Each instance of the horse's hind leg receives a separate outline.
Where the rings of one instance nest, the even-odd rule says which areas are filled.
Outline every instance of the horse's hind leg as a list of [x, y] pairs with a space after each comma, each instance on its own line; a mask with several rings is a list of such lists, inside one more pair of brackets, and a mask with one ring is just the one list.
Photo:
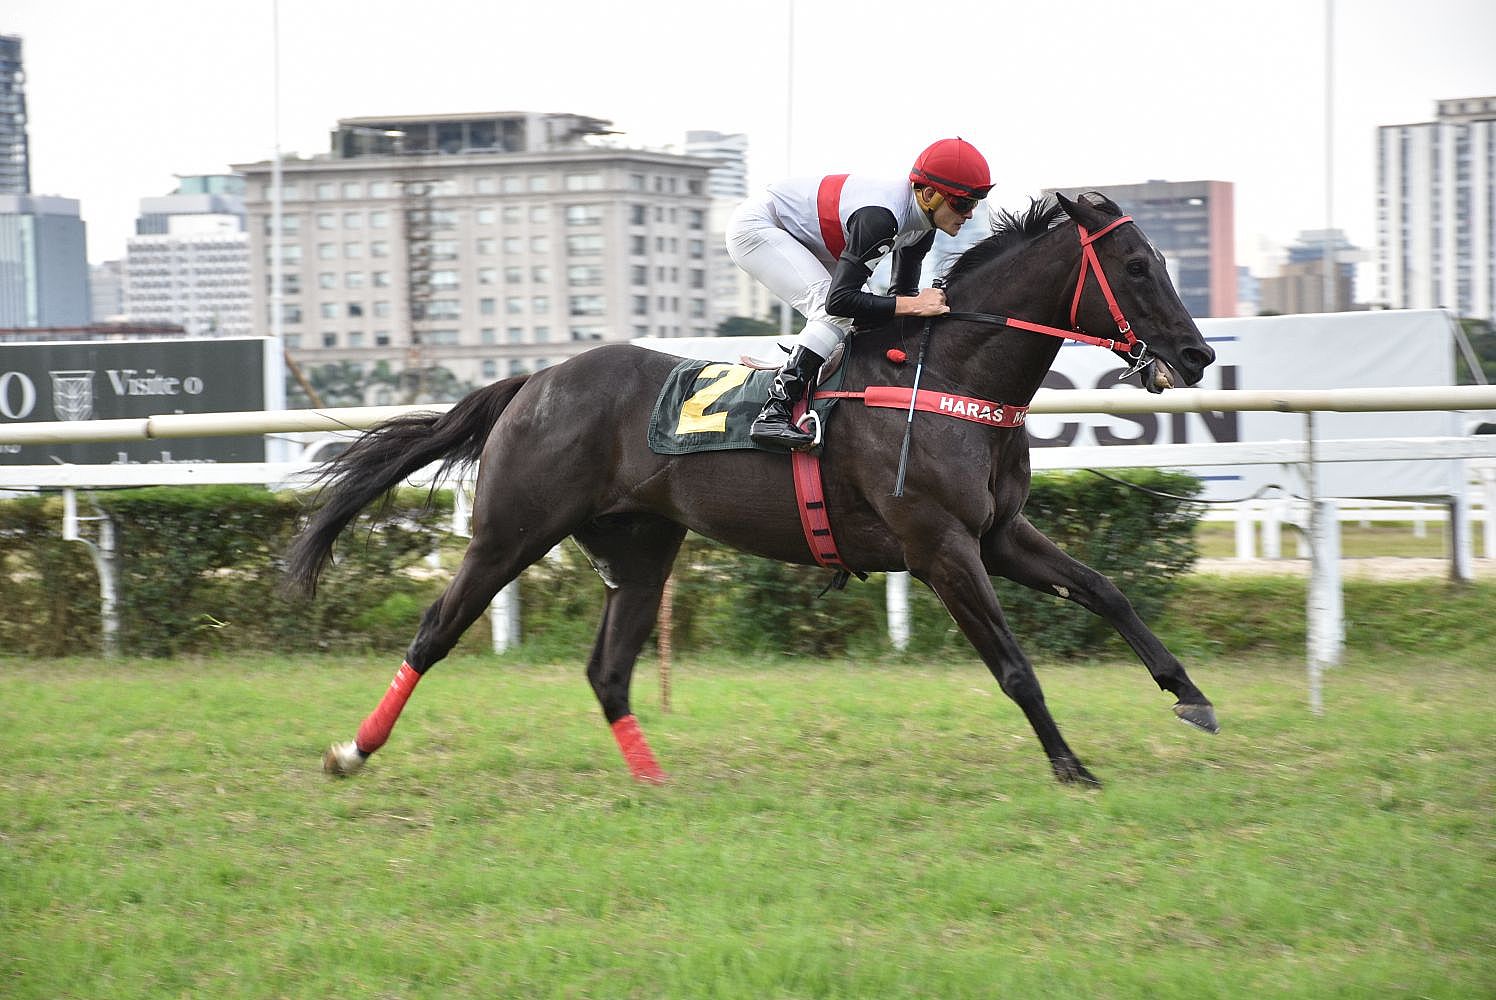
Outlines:
[[522, 533], [479, 529], [472, 538], [458, 572], [434, 603], [428, 607], [404, 660], [376, 709], [362, 723], [354, 740], [332, 745], [323, 756], [323, 769], [331, 775], [349, 775], [360, 769], [369, 756], [385, 743], [414, 688], [427, 669], [445, 657], [468, 627], [483, 613], [497, 592], [564, 537], [564, 531]]
[[1214, 734], [1219, 729], [1212, 704], [1188, 676], [1184, 668], [1137, 615], [1130, 602], [1108, 578], [1063, 552], [1056, 544], [1020, 515], [1001, 531], [994, 531], [983, 539], [983, 558], [989, 572], [1012, 580], [1037, 591], [1071, 600], [1109, 622], [1141, 659], [1160, 688], [1175, 695], [1174, 713], [1183, 721]]
[[630, 682], [638, 653], [655, 625], [664, 586], [685, 533], [685, 527], [652, 515], [628, 515], [594, 519], [573, 534], [608, 587], [602, 619], [587, 669], [588, 678], [634, 779], [645, 783], [664, 783], [665, 775], [656, 762], [630, 709]]

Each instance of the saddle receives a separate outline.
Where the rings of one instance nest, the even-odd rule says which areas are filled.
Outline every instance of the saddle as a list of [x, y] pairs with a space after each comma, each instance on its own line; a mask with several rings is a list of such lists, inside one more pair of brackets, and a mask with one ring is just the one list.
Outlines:
[[[774, 374], [781, 366], [743, 357], [737, 364], [696, 360], [683, 361], [673, 369], [663, 384], [651, 414], [648, 432], [648, 446], [657, 454], [678, 455], [709, 451], [758, 449], [749, 437], [749, 428], [763, 406]], [[820, 370], [818, 391], [839, 389], [844, 373], [841, 363], [844, 352], [839, 348]], [[840, 396], [814, 400], [814, 412], [823, 425]]]

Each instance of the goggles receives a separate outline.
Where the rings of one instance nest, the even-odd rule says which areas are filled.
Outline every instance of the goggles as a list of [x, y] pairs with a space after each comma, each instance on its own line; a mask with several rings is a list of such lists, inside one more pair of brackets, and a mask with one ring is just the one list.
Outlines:
[[973, 211], [977, 205], [980, 199], [972, 196], [956, 196], [947, 194], [944, 201], [956, 212], [963, 215]]

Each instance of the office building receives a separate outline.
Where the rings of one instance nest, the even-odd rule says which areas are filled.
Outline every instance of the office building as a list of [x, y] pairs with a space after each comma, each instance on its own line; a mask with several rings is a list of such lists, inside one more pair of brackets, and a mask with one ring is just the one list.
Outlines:
[[1496, 97], [1439, 100], [1435, 121], [1379, 127], [1377, 137], [1377, 262], [1380, 303], [1393, 308], [1448, 308], [1460, 316], [1496, 322]]
[[244, 198], [246, 187], [244, 177], [234, 174], [211, 174], [207, 175], [179, 175], [176, 189], [169, 195], [141, 199], [135, 228], [137, 235], [161, 235], [169, 232], [171, 219], [183, 216], [214, 217], [222, 221], [218, 228], [230, 225], [241, 231], [246, 230]]
[[[1260, 279], [1260, 307], [1263, 312], [1274, 314], [1341, 312], [1356, 308], [1355, 281], [1355, 265], [1367, 256], [1350, 244], [1342, 230], [1304, 230], [1288, 249], [1288, 260], [1280, 266], [1277, 275]], [[1327, 275], [1324, 261], [1327, 247], [1333, 255], [1333, 291], [1326, 298]]]
[[89, 266], [90, 311], [91, 323], [100, 324], [124, 321], [124, 260], [112, 260]]
[[26, 194], [30, 192], [30, 177], [25, 80], [22, 53], [22, 38], [0, 34], [0, 194]]
[[245, 228], [244, 179], [236, 175], [181, 176], [173, 194], [141, 199], [135, 235], [128, 240], [123, 270], [125, 316], [133, 323], [180, 324], [191, 336], [253, 336], [251, 311], [249, 237]]
[[1136, 221], [1163, 254], [1182, 302], [1194, 317], [1229, 317], [1237, 315], [1237, 279], [1234, 250], [1234, 187], [1230, 182], [1210, 181], [1173, 182], [1153, 180], [1138, 184], [1097, 186], [1087, 185], [1045, 189], [1048, 195], [1060, 190], [1072, 198], [1086, 191], [1096, 191], [1111, 199]]
[[90, 307], [85, 225], [79, 215], [79, 202], [75, 199], [25, 194], [0, 194], [0, 327], [80, 326], [89, 322]]
[[[275, 204], [270, 161], [232, 166], [247, 179], [254, 326], [264, 332], [279, 327], [293, 359], [304, 366], [334, 362], [415, 371], [444, 368], [462, 385], [474, 385], [553, 364], [598, 344], [640, 337], [709, 336], [715, 329], [707, 282], [710, 162], [679, 154], [607, 146], [610, 122], [573, 114], [493, 113], [343, 119], [332, 133], [331, 153], [283, 161], [279, 238], [271, 233]], [[272, 246], [279, 246], [279, 323], [273, 323]], [[398, 391], [375, 390], [369, 402], [401, 402]]]
[[719, 321], [733, 317], [768, 320], [774, 317], [779, 300], [758, 282], [735, 265], [727, 252], [725, 233], [730, 216], [749, 194], [747, 175], [748, 136], [740, 133], [726, 134], [708, 130], [687, 131], [683, 149], [689, 155], [703, 157], [714, 162], [709, 172], [708, 189], [710, 196], [708, 245], [710, 304], [714, 317]]

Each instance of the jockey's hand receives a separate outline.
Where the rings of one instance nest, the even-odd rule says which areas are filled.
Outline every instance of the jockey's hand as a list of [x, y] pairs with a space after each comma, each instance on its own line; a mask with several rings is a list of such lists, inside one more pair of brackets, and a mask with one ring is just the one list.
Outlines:
[[936, 288], [926, 288], [920, 290], [916, 296], [900, 296], [896, 298], [895, 315], [934, 316], [949, 312], [944, 291]]

